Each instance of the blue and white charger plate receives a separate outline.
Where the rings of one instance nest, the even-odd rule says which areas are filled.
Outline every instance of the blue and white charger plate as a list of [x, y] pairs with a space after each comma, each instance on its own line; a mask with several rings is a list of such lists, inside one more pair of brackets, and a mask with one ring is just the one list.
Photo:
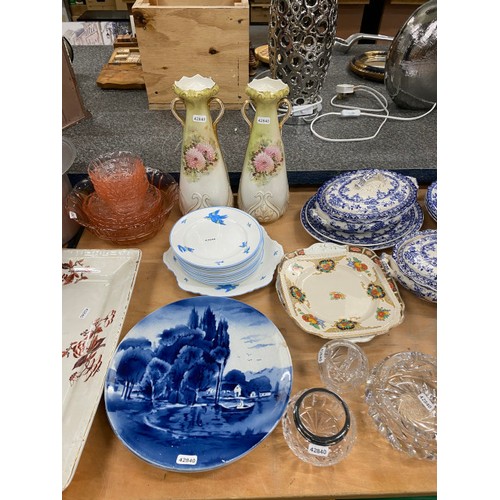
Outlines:
[[277, 242], [271, 239], [263, 229], [264, 235], [264, 255], [261, 262], [255, 271], [247, 278], [239, 282], [230, 282], [213, 285], [209, 285], [201, 282], [188, 275], [180, 265], [177, 258], [171, 247], [163, 254], [163, 262], [167, 267], [176, 277], [179, 287], [184, 290], [195, 294], [228, 297], [232, 297], [245, 294], [268, 285], [272, 281], [276, 268], [284, 254], [283, 247]]
[[226, 269], [241, 265], [248, 260], [258, 251], [262, 244], [263, 233], [261, 225], [250, 215], [238, 209], [230, 207], [207, 207], [190, 212], [179, 219], [172, 228], [170, 235], [170, 245], [178, 256], [187, 264], [204, 269]]
[[249, 305], [233, 299], [218, 297], [194, 297], [168, 304], [145, 317], [130, 330], [119, 345], [107, 373], [104, 394], [106, 411], [113, 431], [129, 450], [150, 464], [168, 470], [183, 472], [200, 472], [225, 466], [243, 457], [264, 440], [277, 425], [287, 406], [292, 383], [292, 365], [289, 350], [278, 328], [263, 314]]
[[384, 230], [383, 234], [371, 233], [350, 233], [342, 231], [337, 231], [329, 227], [325, 227], [320, 217], [314, 214], [315, 197], [313, 196], [306, 202], [301, 211], [301, 222], [303, 227], [312, 237], [321, 242], [329, 242], [352, 245], [357, 245], [376, 250], [384, 249], [393, 246], [406, 235], [420, 229], [423, 223], [423, 212], [416, 202], [398, 224], [393, 227], [390, 231]]

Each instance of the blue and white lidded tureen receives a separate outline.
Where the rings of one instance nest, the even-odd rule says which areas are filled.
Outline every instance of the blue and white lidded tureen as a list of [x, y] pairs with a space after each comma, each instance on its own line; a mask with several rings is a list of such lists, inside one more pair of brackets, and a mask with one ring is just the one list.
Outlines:
[[428, 187], [425, 198], [425, 205], [428, 212], [431, 217], [437, 222], [437, 180]]
[[364, 169], [339, 175], [323, 184], [317, 192], [317, 202], [320, 210], [333, 219], [352, 222], [364, 222], [389, 221], [397, 223], [402, 214], [411, 208], [417, 201], [418, 185], [415, 179], [392, 171], [373, 169]]
[[397, 279], [403, 286], [411, 291], [421, 298], [437, 303], [437, 231], [433, 229], [418, 231], [406, 237], [396, 244], [393, 249], [392, 256], [384, 253], [383, 252], [381, 260], [393, 277]]

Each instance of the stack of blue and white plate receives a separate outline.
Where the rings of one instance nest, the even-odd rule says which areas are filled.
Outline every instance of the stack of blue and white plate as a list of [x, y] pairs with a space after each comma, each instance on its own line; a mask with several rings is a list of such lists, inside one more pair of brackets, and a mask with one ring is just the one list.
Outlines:
[[437, 222], [437, 181], [430, 184], [427, 190], [424, 203], [427, 210], [430, 216]]
[[301, 212], [301, 222], [306, 231], [319, 241], [363, 246], [375, 250], [392, 247], [406, 235], [420, 229], [423, 222], [423, 213], [417, 201], [418, 185], [415, 179], [392, 171], [372, 169], [363, 169], [338, 175], [322, 185], [314, 196], [307, 201]]
[[432, 302], [437, 302], [437, 231], [433, 229], [418, 231], [407, 236], [392, 249], [392, 255], [382, 254], [381, 260], [389, 273], [403, 286], [422, 299]]
[[238, 209], [229, 207], [209, 207], [190, 212], [181, 218], [174, 226], [170, 234], [170, 245], [174, 253], [176, 260], [185, 274], [201, 283], [209, 285], [218, 285], [224, 283], [238, 283], [249, 277], [257, 268], [263, 259], [264, 251], [264, 232], [262, 227], [252, 216]]

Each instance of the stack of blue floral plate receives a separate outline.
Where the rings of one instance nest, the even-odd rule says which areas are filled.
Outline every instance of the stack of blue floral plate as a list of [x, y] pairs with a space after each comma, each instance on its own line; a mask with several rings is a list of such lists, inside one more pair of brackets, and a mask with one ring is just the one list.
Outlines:
[[418, 185], [415, 179], [392, 171], [372, 169], [365, 169], [345, 173], [337, 176], [323, 184], [315, 195], [308, 200], [301, 211], [301, 222], [306, 231], [318, 241], [362, 246], [375, 250], [392, 247], [406, 235], [420, 229], [423, 222], [423, 213], [417, 201]]
[[424, 203], [427, 210], [430, 216], [437, 222], [437, 181], [430, 184], [427, 190]]
[[263, 259], [264, 251], [264, 232], [262, 227], [252, 216], [238, 209], [229, 207], [209, 207], [190, 212], [181, 218], [174, 226], [170, 234], [170, 245], [178, 263], [186, 275], [190, 276], [199, 282], [211, 285], [217, 285], [223, 283], [238, 283], [249, 277], [257, 268]]

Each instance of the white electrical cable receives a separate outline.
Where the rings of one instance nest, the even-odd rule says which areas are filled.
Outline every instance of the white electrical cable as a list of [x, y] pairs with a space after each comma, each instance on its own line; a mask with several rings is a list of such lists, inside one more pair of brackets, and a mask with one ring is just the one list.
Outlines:
[[[432, 107], [426, 112], [420, 115], [413, 117], [404, 117], [388, 116], [388, 119], [404, 121], [410, 121], [417, 120], [426, 116], [432, 112], [435, 108], [437, 105], [437, 103], [433, 103]], [[367, 113], [361, 113], [362, 115], [367, 116], [371, 116], [380, 117], [379, 115]]]
[[353, 116], [360, 116], [364, 114], [361, 110], [378, 111], [377, 109], [369, 108], [358, 108], [353, 106], [341, 105], [337, 105], [333, 103], [338, 94], [332, 98], [331, 105], [346, 109], [360, 112], [353, 115], [345, 112], [331, 112], [318, 115], [310, 124], [310, 129], [314, 136], [324, 141], [331, 142], [356, 142], [370, 140], [376, 137], [386, 122], [389, 115], [386, 98], [382, 94], [375, 90], [364, 86], [355, 86], [354, 91], [358, 90], [367, 93], [376, 99], [382, 107], [381, 111], [385, 112], [385, 116], [377, 115], [373, 115], [379, 118], [384, 118], [382, 122], [376, 131], [372, 136], [365, 137], [343, 138], [330, 138], [323, 136], [315, 131], [313, 127], [314, 123], [320, 119], [329, 116], [340, 116], [344, 117]]
[[380, 109], [372, 108], [364, 108], [352, 106], [343, 105], [334, 103], [335, 99], [339, 97], [342, 94], [337, 94], [331, 99], [330, 104], [335, 107], [350, 109], [358, 109], [362, 111], [368, 111], [379, 112], [386, 111], [388, 107], [388, 102], [385, 96], [381, 93], [374, 89], [362, 85], [358, 85], [353, 87], [354, 89], [368, 94], [376, 99], [382, 107]]
[[[310, 124], [310, 130], [314, 136], [324, 141], [331, 142], [352, 142], [370, 140], [376, 137], [388, 119], [404, 121], [413, 121], [424, 117], [431, 113], [437, 105], [437, 102], [425, 113], [415, 117], [399, 117], [391, 116], [388, 109], [388, 102], [385, 96], [376, 90], [366, 86], [360, 85], [356, 86], [344, 85], [339, 85], [337, 89], [345, 87], [349, 89], [349, 92], [339, 92], [331, 99], [330, 104], [335, 107], [343, 109], [339, 112], [333, 111], [319, 115], [312, 120]], [[319, 120], [328, 116], [339, 116], [343, 118], [365, 116], [383, 119], [379, 127], [373, 135], [365, 137], [343, 138], [331, 138], [323, 136], [314, 130], [313, 125]], [[356, 91], [368, 94], [378, 102], [381, 108], [365, 108], [338, 104], [334, 102], [340, 95], [353, 95]], [[385, 114], [376, 114], [382, 112]]]

